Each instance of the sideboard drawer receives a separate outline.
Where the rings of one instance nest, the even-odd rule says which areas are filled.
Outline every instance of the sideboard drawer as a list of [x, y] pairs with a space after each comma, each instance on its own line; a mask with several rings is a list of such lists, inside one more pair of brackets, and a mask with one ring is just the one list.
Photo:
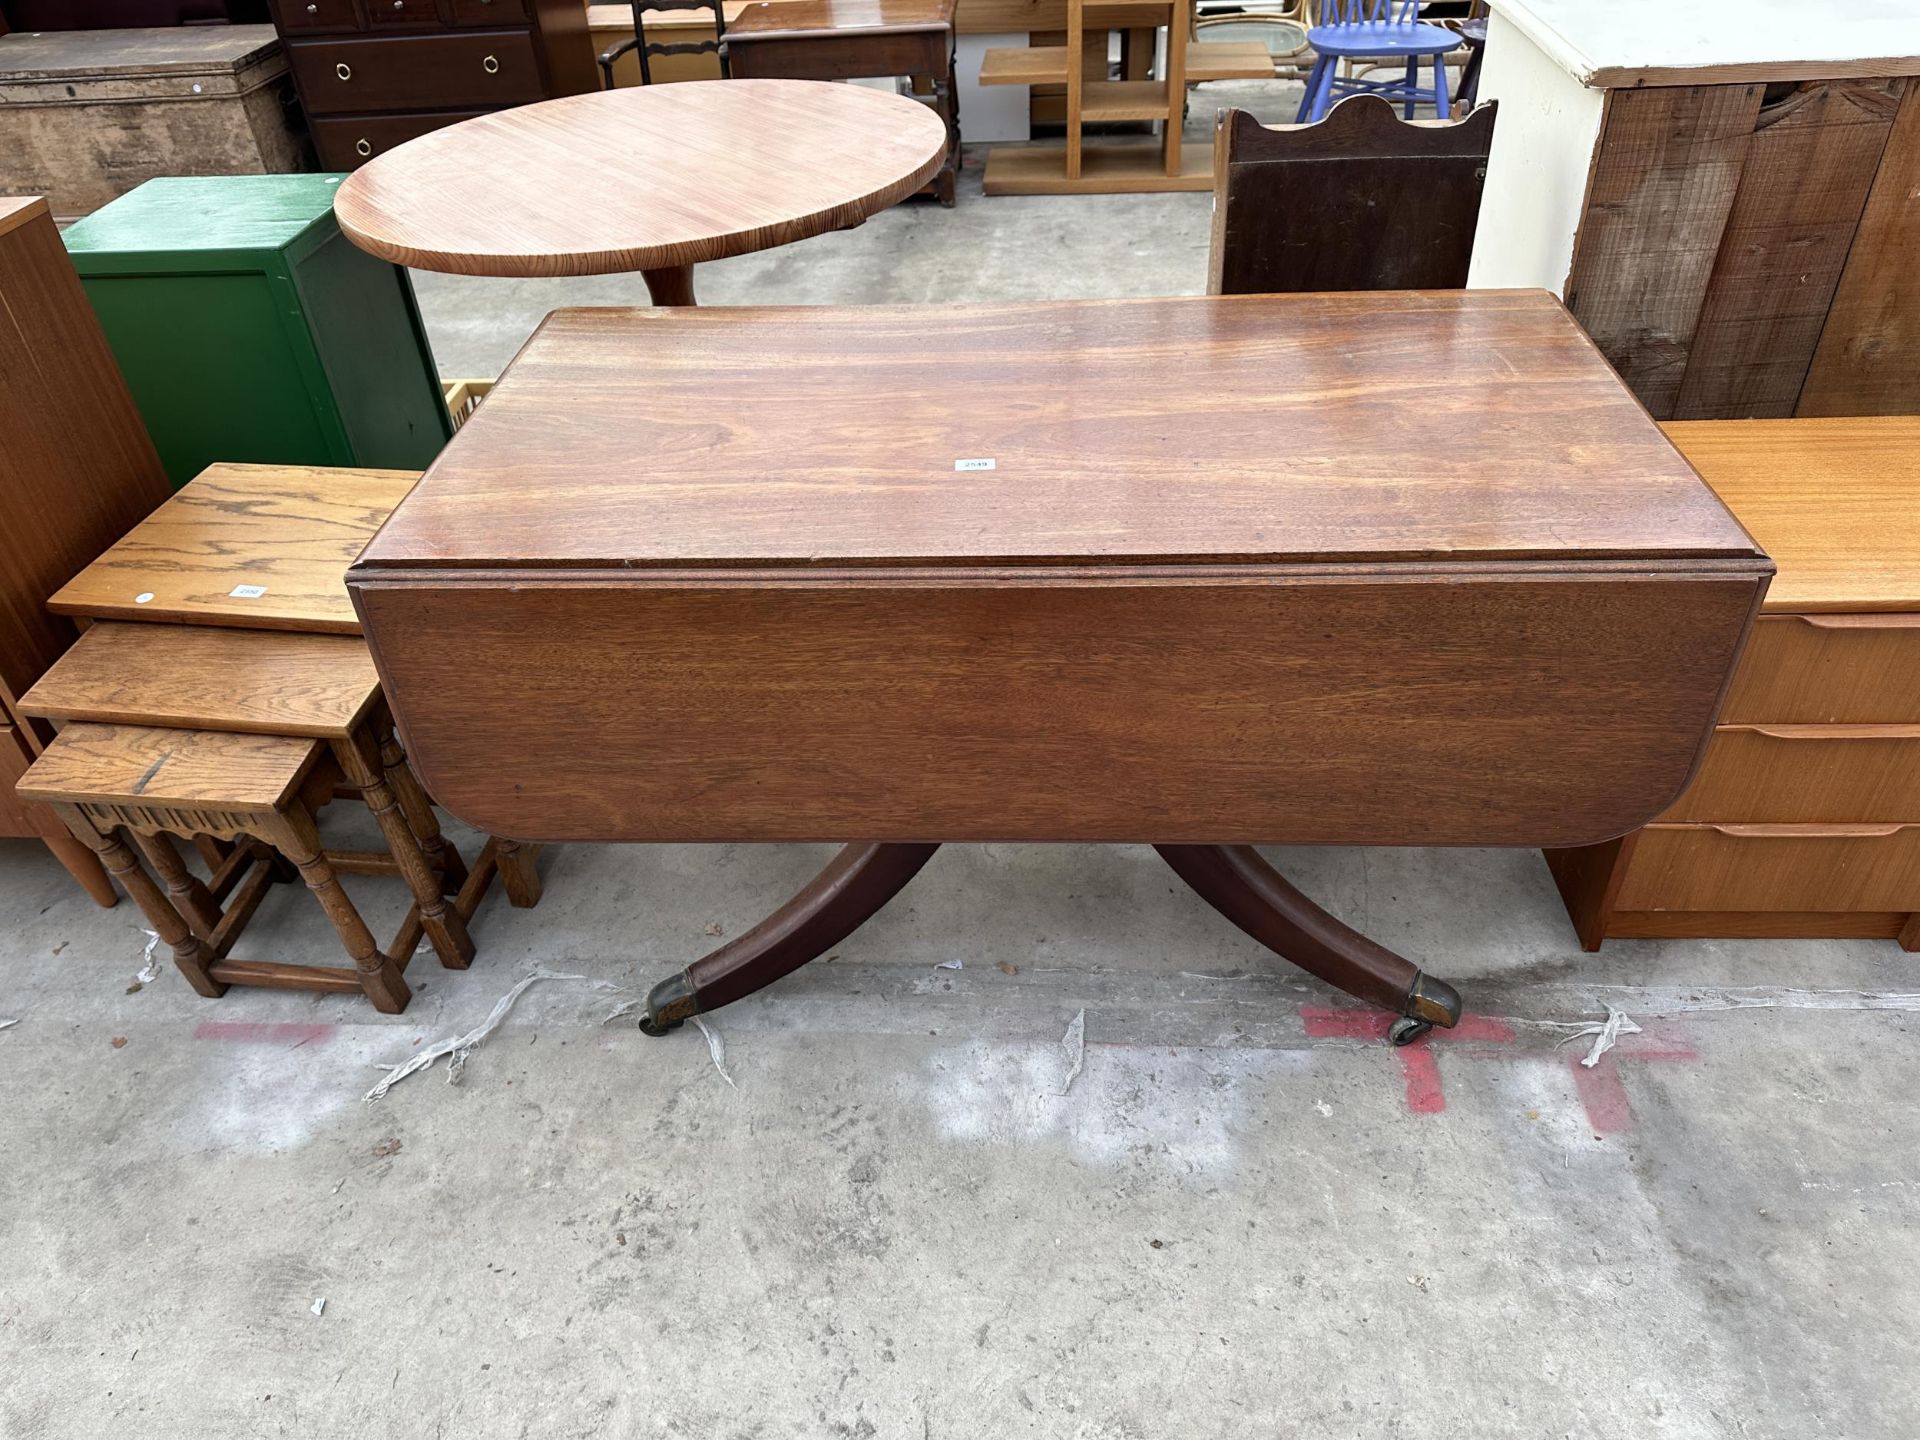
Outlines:
[[430, 131], [489, 112], [478, 110], [417, 112], [366, 116], [324, 117], [312, 119], [309, 125], [323, 170], [352, 170], [369, 159]]
[[451, 23], [458, 26], [483, 26], [521, 23], [529, 18], [525, 0], [448, 0], [448, 17]]
[[1680, 800], [1661, 817], [1662, 821], [1812, 823], [1867, 822], [1920, 822], [1920, 726], [1783, 726], [1722, 727], [1715, 732], [1699, 773]]
[[1920, 911], [1920, 825], [1679, 825], [1657, 823], [1639, 832], [1613, 909], [1620, 911]]
[[352, 32], [361, 28], [353, 0], [271, 0], [280, 30], [287, 32]]
[[394, 109], [426, 110], [487, 109], [536, 101], [544, 94], [531, 34], [525, 30], [426, 34], [291, 43], [288, 48], [310, 114], [337, 114]]
[[1758, 618], [1733, 680], [1720, 723], [1726, 724], [1920, 724], [1920, 614], [1768, 614]]

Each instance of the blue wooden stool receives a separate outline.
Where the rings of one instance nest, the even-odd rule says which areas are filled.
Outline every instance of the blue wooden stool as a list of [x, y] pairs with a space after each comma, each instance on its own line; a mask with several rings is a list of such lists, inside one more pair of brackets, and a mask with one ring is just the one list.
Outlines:
[[[1309, 29], [1308, 39], [1317, 57], [1295, 123], [1322, 120], [1334, 98], [1357, 93], [1377, 94], [1390, 101], [1403, 101], [1405, 118], [1412, 120], [1416, 103], [1431, 102], [1439, 119], [1451, 117], [1444, 57], [1462, 43], [1459, 35], [1452, 30], [1419, 22], [1419, 0], [1329, 0], [1324, 11], [1329, 21]], [[1405, 77], [1382, 81], [1338, 76], [1339, 61], [1357, 59], [1384, 61], [1405, 59]], [[1434, 81], [1430, 87], [1421, 85], [1421, 62], [1431, 57]]]

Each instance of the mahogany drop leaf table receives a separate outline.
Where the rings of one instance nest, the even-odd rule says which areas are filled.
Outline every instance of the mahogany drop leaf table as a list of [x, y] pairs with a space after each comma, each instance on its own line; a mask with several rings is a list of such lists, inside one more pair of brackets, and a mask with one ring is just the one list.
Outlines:
[[646, 1025], [654, 1031], [758, 989], [836, 944], [899, 891], [943, 841], [1152, 842], [1178, 875], [1243, 930], [1333, 985], [1405, 1017], [1401, 1038], [1460, 1016], [1455, 991], [1316, 907], [1256, 854], [1255, 843], [1568, 847], [1624, 834], [1666, 808], [1694, 769], [1773, 566], [1656, 428], [1553, 297], [1522, 291], [1224, 297], [897, 308], [570, 310], [554, 313], [350, 571], [349, 586], [406, 742], [432, 794], [476, 828], [531, 841], [847, 841], [825, 872], [772, 917], [654, 988]]

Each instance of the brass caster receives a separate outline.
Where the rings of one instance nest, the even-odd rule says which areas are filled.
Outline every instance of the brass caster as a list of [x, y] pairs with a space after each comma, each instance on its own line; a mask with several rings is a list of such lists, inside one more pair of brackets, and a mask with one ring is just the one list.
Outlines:
[[638, 1023], [641, 1031], [650, 1036], [661, 1036], [681, 1027], [686, 1018], [698, 1012], [694, 986], [689, 973], [682, 971], [659, 982], [647, 994], [643, 1016]]
[[1405, 1046], [1412, 1043], [1428, 1033], [1434, 1028], [1432, 1021], [1403, 1016], [1395, 1020], [1388, 1033], [1388, 1038], [1391, 1044], [1397, 1047]]

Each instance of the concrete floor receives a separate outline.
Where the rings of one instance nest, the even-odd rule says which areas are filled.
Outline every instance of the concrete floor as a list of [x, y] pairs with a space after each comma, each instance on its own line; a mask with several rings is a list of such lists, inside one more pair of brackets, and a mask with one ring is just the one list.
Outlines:
[[[529, 913], [489, 900], [469, 973], [415, 961], [410, 1012], [388, 1018], [351, 999], [243, 990], [202, 1001], [169, 968], [141, 986], [141, 917], [93, 907], [37, 845], [0, 845], [0, 1097], [0, 1436], [307, 1436], [1064, 1437], [1887, 1437], [1920, 1435], [1919, 965], [1889, 942], [1623, 943], [1581, 955], [1538, 856], [1514, 851], [1270, 851], [1309, 894], [1466, 988], [1473, 1014], [1460, 1033], [1405, 1052], [1199, 905], [1144, 848], [954, 846], [836, 955], [717, 1017], [730, 1084], [693, 1027], [656, 1041], [607, 1016], [657, 978], [759, 918], [822, 863], [822, 847], [560, 847], [545, 854], [546, 900]], [[1206, 197], [983, 201], [975, 181], [958, 211], [908, 205], [851, 232], [701, 271], [706, 299], [773, 303], [1161, 293], [1201, 287]], [[633, 280], [525, 286], [421, 278], [422, 303], [447, 373], [492, 374], [550, 305], [639, 301]], [[437, 1066], [363, 1105], [380, 1069], [474, 1024], [533, 967], [586, 977], [535, 984], [450, 1087]], [[255, 920], [242, 954], [328, 961], [333, 942], [309, 896], [282, 887]], [[1645, 1026], [1587, 1072], [1560, 1025], [1599, 1017], [1613, 1003]], [[351, 885], [382, 932], [402, 911], [392, 881]], [[1085, 1011], [1084, 1069], [1073, 1077], [1062, 1034]], [[344, 844], [365, 839], [363, 819], [338, 806], [326, 823]]]

